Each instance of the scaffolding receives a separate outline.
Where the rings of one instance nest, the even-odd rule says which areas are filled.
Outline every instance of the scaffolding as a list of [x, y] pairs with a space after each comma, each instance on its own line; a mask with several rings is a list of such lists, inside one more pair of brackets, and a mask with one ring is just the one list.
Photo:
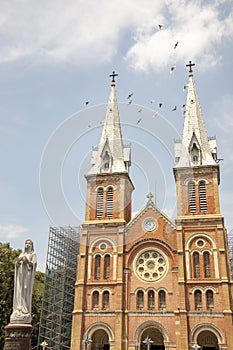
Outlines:
[[229, 250], [230, 264], [231, 272], [232, 280], [233, 278], [233, 228], [228, 234], [228, 244]]
[[38, 343], [38, 347], [44, 341], [48, 344], [47, 349], [62, 350], [70, 349], [70, 344], [73, 306], [74, 302], [74, 296], [77, 267], [77, 258], [79, 247], [80, 228], [64, 227], [56, 228], [50, 227], [48, 247], [46, 266], [46, 271], [45, 286], [42, 305]]

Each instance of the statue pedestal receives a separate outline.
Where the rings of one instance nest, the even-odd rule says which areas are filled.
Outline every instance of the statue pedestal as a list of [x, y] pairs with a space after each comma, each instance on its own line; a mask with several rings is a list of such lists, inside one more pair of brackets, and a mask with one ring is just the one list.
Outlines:
[[4, 348], [4, 350], [30, 350], [31, 348], [31, 340], [32, 326], [31, 324], [23, 323], [22, 324], [18, 323], [9, 323], [5, 328], [6, 332]]

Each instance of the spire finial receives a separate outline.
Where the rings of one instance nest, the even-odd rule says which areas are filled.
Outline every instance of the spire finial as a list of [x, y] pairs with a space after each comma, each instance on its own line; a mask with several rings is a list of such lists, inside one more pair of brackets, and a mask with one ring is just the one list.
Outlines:
[[154, 197], [152, 193], [150, 192], [149, 192], [146, 197], [148, 198], [148, 203], [152, 202], [152, 198]]
[[114, 70], [113, 73], [108, 76], [113, 78], [112, 79], [111, 86], [115, 86], [115, 77], [119, 76], [118, 75], [117, 72], [116, 74]]
[[192, 61], [188, 61], [190, 62], [187, 64], [186, 63], [186, 67], [189, 67], [189, 71], [190, 75], [193, 73], [192, 66], [195, 66], [194, 62], [193, 64]]

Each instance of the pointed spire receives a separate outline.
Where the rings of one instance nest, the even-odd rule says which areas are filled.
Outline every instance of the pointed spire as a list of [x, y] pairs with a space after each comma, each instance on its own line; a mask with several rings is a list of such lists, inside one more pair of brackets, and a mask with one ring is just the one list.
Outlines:
[[183, 132], [182, 139], [181, 143], [176, 143], [175, 148], [175, 152], [177, 167], [184, 167], [206, 165], [210, 165], [217, 164], [214, 157], [216, 154], [216, 143], [214, 139], [209, 140], [206, 131], [197, 94], [194, 82], [193, 76], [193, 72], [192, 68], [195, 64], [190, 61], [186, 66], [189, 67], [189, 74], [188, 91], [187, 95], [185, 115]]
[[112, 173], [127, 172], [130, 165], [130, 147], [125, 147], [123, 146], [121, 130], [119, 114], [115, 86], [115, 77], [119, 75], [114, 72], [109, 76], [112, 78], [109, 99], [107, 107], [106, 115], [98, 148], [93, 149], [92, 156], [92, 167], [89, 172], [89, 174]]

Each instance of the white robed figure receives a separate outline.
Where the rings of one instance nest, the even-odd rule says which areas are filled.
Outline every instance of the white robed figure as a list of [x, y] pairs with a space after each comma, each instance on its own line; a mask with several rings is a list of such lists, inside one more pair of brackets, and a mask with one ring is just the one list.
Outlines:
[[24, 252], [20, 254], [15, 264], [14, 290], [13, 307], [13, 312], [10, 318], [10, 322], [14, 323], [16, 322], [31, 323], [31, 311], [32, 293], [35, 274], [37, 262], [37, 258], [33, 247], [33, 243], [29, 238], [25, 243], [25, 247]]

